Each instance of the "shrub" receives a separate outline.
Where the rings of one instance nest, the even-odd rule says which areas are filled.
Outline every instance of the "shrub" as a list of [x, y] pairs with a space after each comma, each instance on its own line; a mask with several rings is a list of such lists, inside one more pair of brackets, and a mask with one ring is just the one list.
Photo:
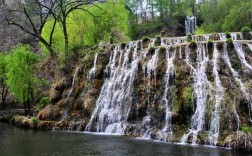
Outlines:
[[40, 100], [39, 104], [39, 108], [42, 109], [46, 107], [46, 106], [49, 102], [49, 97], [44, 97]]
[[156, 48], [155, 46], [150, 46], [149, 49], [152, 50]]
[[158, 40], [161, 40], [161, 35], [156, 35], [156, 37], [154, 37]]
[[191, 42], [192, 40], [192, 34], [189, 33], [187, 36], [187, 42]]
[[247, 126], [243, 126], [242, 128], [242, 132], [247, 133], [251, 132], [250, 128]]
[[230, 32], [225, 32], [226, 37], [227, 39], [231, 38], [231, 36]]
[[190, 47], [195, 48], [197, 47], [197, 44], [195, 40], [191, 40], [190, 45]]
[[206, 33], [203, 28], [204, 27], [197, 27], [196, 30], [195, 34], [198, 35], [206, 34]]
[[234, 42], [233, 41], [232, 38], [228, 38], [226, 41], [226, 43], [230, 44]]
[[208, 47], [213, 47], [213, 42], [210, 38], [207, 43]]
[[31, 118], [32, 124], [38, 124], [38, 119], [36, 117], [33, 117]]
[[241, 30], [242, 33], [246, 33], [251, 31], [251, 28], [247, 27], [249, 26], [244, 26]]
[[142, 40], [143, 42], [147, 42], [151, 39], [148, 38], [150, 37], [144, 36]]
[[154, 43], [156, 47], [157, 46], [160, 46], [161, 44], [161, 36], [159, 35], [157, 35]]
[[123, 41], [120, 45], [122, 50], [123, 49], [126, 47], [126, 43], [124, 42]]

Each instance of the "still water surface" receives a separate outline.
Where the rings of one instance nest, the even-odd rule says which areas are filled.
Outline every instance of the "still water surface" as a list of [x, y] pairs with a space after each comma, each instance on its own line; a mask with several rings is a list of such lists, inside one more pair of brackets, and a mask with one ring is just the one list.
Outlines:
[[20, 129], [9, 125], [0, 123], [0, 156], [90, 156], [102, 155], [109, 156], [157, 156], [159, 155], [174, 156], [233, 156], [231, 155], [239, 156], [252, 155], [248, 153], [242, 153], [237, 151], [224, 149], [220, 148], [210, 148], [202, 146], [179, 145], [150, 141], [152, 140], [143, 140], [132, 138], [120, 136], [96, 135], [92, 134], [59, 132], [37, 131]]

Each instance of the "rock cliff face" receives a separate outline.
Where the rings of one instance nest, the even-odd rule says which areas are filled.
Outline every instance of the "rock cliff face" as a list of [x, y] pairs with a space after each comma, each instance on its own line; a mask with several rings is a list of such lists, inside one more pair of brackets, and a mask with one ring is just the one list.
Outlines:
[[114, 45], [101, 44], [99, 51], [95, 54], [88, 55], [76, 69], [71, 85], [64, 83], [53, 86], [51, 100], [59, 111], [51, 111], [45, 118], [53, 118], [60, 121], [55, 125], [61, 129], [101, 132], [144, 137], [166, 141], [197, 144], [203, 144], [236, 148], [247, 148], [252, 149], [252, 115], [252, 44], [251, 37], [247, 40], [242, 40], [243, 35], [239, 33], [232, 33], [233, 42], [226, 42], [225, 34], [212, 34], [192, 37], [196, 42], [186, 42], [187, 37], [146, 39], [140, 41], [134, 41], [126, 44]]

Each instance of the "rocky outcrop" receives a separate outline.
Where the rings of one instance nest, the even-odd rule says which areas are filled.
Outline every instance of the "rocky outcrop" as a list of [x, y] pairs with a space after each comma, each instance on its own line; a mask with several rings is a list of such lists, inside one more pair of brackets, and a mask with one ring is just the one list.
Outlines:
[[[114, 45], [105, 45], [100, 47], [97, 54], [87, 55], [76, 69], [72, 85], [64, 85], [63, 81], [52, 87], [51, 100], [54, 106], [48, 106], [38, 114], [38, 118], [43, 119], [53, 118], [59, 121], [55, 124], [57, 129], [117, 133], [125, 135], [148, 137], [154, 139], [165, 141], [199, 144], [237, 148], [244, 148], [251, 149], [251, 142], [252, 124], [251, 120], [252, 102], [252, 66], [252, 41], [235, 41], [226, 43], [225, 34], [216, 34], [200, 36], [193, 36], [194, 42], [186, 43], [186, 37], [174, 38], [162, 38], [157, 42], [153, 39], [146, 38], [142, 41], [134, 41], [126, 44]], [[231, 35], [236, 39], [242, 39], [240, 33]]]

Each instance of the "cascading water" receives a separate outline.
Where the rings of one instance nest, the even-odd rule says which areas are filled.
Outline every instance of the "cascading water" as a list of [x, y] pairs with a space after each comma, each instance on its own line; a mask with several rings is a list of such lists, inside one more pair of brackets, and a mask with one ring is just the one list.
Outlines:
[[192, 16], [187, 16], [185, 22], [186, 35], [187, 34], [191, 34], [189, 33], [194, 34], [196, 30], [196, 17]]
[[170, 101], [171, 101], [170, 94], [170, 83], [172, 79], [173, 78], [175, 73], [174, 72], [174, 66], [173, 61], [175, 57], [176, 52], [176, 48], [173, 52], [169, 52], [167, 48], [166, 50], [167, 64], [166, 68], [165, 81], [165, 89], [164, 93], [162, 97], [162, 102], [165, 104], [166, 108], [165, 127], [164, 125], [163, 131], [167, 132], [172, 133], [172, 126], [171, 122], [172, 114], [172, 105]]
[[214, 44], [213, 61], [212, 59], [213, 65], [213, 71], [215, 83], [215, 105], [214, 112], [212, 112], [212, 114], [210, 128], [208, 136], [208, 140], [210, 145], [215, 146], [216, 146], [218, 137], [219, 135], [220, 116], [220, 105], [222, 100], [223, 94], [223, 87], [222, 87], [218, 71], [219, 69], [218, 64], [219, 60], [218, 59], [220, 54], [219, 53], [216, 47], [216, 44]]
[[[69, 101], [71, 96], [72, 96], [72, 93], [74, 88], [76, 77], [80, 67], [78, 66], [75, 71], [74, 74], [71, 86], [71, 88], [67, 96], [67, 100]], [[67, 117], [68, 113], [69, 109], [68, 111], [69, 107], [68, 105], [67, 107], [63, 113], [62, 116], [61, 121], [62, 121]]]
[[95, 76], [96, 68], [97, 61], [98, 55], [98, 53], [95, 54], [95, 55], [93, 68], [89, 71], [88, 78], [90, 78], [90, 79]]
[[191, 126], [189, 130], [189, 133], [185, 134], [184, 135], [180, 141], [180, 142], [184, 144], [188, 141], [188, 137], [192, 134], [193, 135], [192, 144], [196, 144], [198, 132], [202, 131], [204, 127], [205, 121], [205, 113], [207, 98], [208, 95], [211, 90], [211, 85], [207, 78], [206, 71], [206, 65], [208, 61], [208, 56], [206, 52], [205, 45], [198, 45], [197, 50], [197, 66], [198, 67], [194, 68], [190, 59], [190, 50], [186, 50], [189, 52], [186, 55], [186, 60], [187, 64], [191, 67], [193, 78], [194, 83], [193, 84], [195, 94], [196, 98], [196, 109], [191, 119]]
[[[108, 68], [110, 68], [109, 78], [105, 80], [105, 82], [103, 86], [99, 97], [96, 103], [96, 107], [86, 128], [87, 132], [95, 129], [98, 132], [115, 133], [119, 134], [123, 134], [125, 126], [125, 122], [127, 119], [128, 114], [130, 110], [131, 99], [131, 95], [133, 88], [133, 81], [135, 78], [135, 74], [137, 70], [139, 58], [135, 49], [134, 51], [133, 58], [131, 63], [129, 63], [129, 54], [134, 45], [136, 50], [136, 43], [130, 42], [127, 48], [124, 54], [122, 50], [120, 51], [119, 45], [116, 46], [113, 52], [109, 63]], [[97, 119], [96, 126], [94, 125]], [[118, 62], [118, 55], [120, 55]]]
[[244, 52], [242, 48], [242, 44], [238, 42], [233, 42], [234, 46], [239, 58], [240, 59], [242, 64], [252, 72], [252, 67], [247, 61], [245, 58], [245, 56]]
[[[155, 53], [149, 61], [147, 65], [147, 70], [148, 86], [148, 92], [150, 95], [151, 81], [152, 75], [154, 78], [154, 86], [156, 86], [156, 68], [158, 60], [158, 55], [159, 49], [155, 49]], [[150, 104], [150, 96], [148, 96], [148, 104]]]
[[224, 59], [226, 62], [231, 71], [232, 74], [238, 84], [239, 84], [240, 88], [244, 95], [246, 99], [250, 104], [249, 109], [250, 107], [250, 111], [251, 113], [252, 105], [252, 101], [251, 103], [252, 99], [250, 93], [249, 95], [249, 90], [245, 87], [239, 75], [232, 66], [230, 60], [229, 56], [228, 55], [227, 48], [227, 44], [224, 44], [224, 53], [223, 55]]
[[[100, 92], [97, 96], [96, 104], [89, 121], [86, 127], [86, 131], [100, 132], [120, 134], [126, 134], [165, 141], [179, 141], [183, 143], [191, 142], [195, 144], [204, 142], [209, 145], [215, 146], [220, 144], [219, 140], [222, 139], [224, 128], [228, 127], [232, 130], [236, 129], [239, 134], [244, 121], [250, 114], [241, 113], [239, 109], [241, 101], [245, 103], [250, 102], [249, 110], [252, 111], [252, 100], [249, 76], [245, 78], [243, 74], [239, 75], [235, 67], [237, 61], [243, 65], [242, 70], [251, 70], [250, 55], [243, 49], [244, 41], [233, 41], [234, 45], [227, 48], [227, 43], [221, 42], [226, 40], [226, 35], [223, 33], [219, 33], [220, 39], [213, 40], [212, 50], [207, 40], [215, 38], [211, 34], [195, 36], [193, 38], [197, 45], [193, 46], [186, 41], [187, 36], [171, 38], [172, 37], [161, 38], [161, 46], [155, 46], [155, 39], [150, 39], [150, 42], [145, 44], [140, 41], [127, 43], [125, 49], [119, 45], [111, 45], [109, 61], [104, 71], [104, 77]], [[98, 55], [96, 54], [94, 58], [94, 65], [89, 72], [88, 78], [93, 77], [102, 60], [97, 61]], [[231, 33], [232, 40], [241, 40], [240, 33]], [[223, 123], [222, 117], [233, 116], [229, 118], [230, 123]], [[252, 52], [252, 45], [250, 41], [246, 41], [248, 49]], [[230, 99], [235, 93], [238, 98]], [[232, 140], [227, 139], [233, 148]], [[230, 92], [228, 88], [234, 89], [234, 92]], [[224, 112], [229, 110], [229, 115]], [[142, 49], [148, 44], [148, 48]], [[180, 134], [184, 134], [182, 138]]]

